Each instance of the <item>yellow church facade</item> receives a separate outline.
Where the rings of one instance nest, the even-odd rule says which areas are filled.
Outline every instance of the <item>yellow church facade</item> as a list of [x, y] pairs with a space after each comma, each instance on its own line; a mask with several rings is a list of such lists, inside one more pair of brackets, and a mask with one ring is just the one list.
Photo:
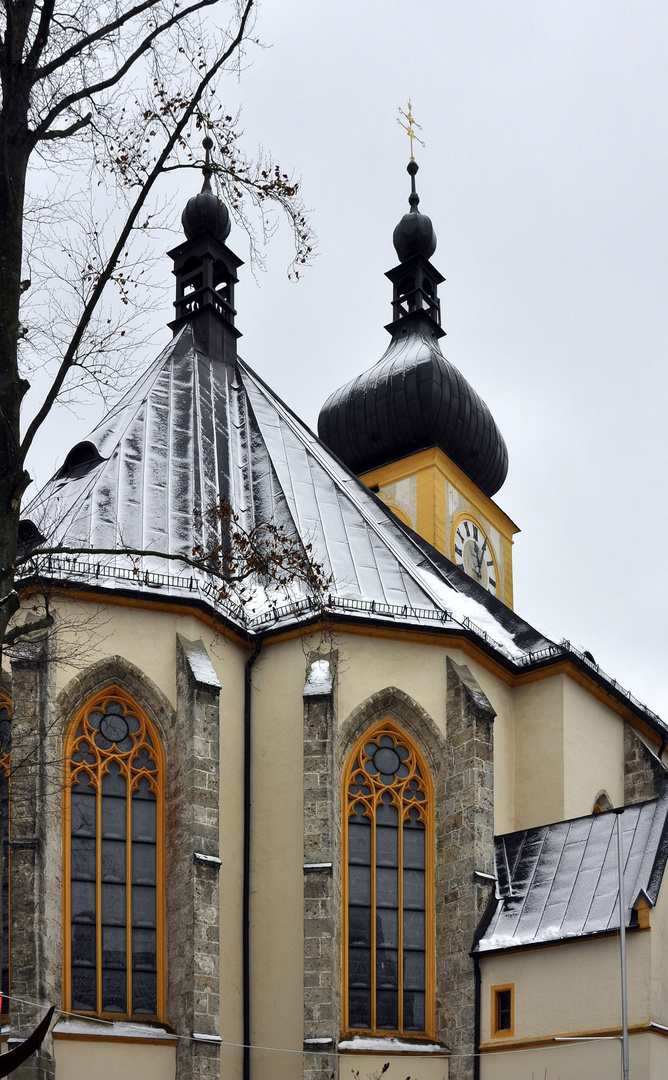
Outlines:
[[[47, 588], [57, 630], [17, 647], [2, 681], [2, 716], [12, 731], [5, 1040], [9, 1048], [25, 1037], [52, 1002], [60, 1009], [50, 1035], [19, 1076], [73, 1080], [141, 1076], [147, 1080], [325, 1080], [387, 1076], [388, 1080], [500, 1080], [537, 1077], [594, 1080], [619, 1072], [621, 1035], [617, 821], [623, 837], [629, 1038], [632, 1077], [657, 1080], [668, 1067], [668, 891], [662, 882], [668, 848], [664, 723], [568, 643], [550, 642], [513, 611], [512, 544], [517, 528], [493, 499], [506, 476], [508, 453], [488, 407], [442, 354], [434, 227], [419, 210], [412, 161], [410, 211], [397, 226], [390, 347], [380, 363], [334, 394], [322, 409], [317, 438], [238, 355], [234, 293], [240, 262], [226, 244], [230, 217], [206, 184], [183, 212], [186, 241], [173, 250], [177, 287], [173, 340], [111, 413], [76, 448], [27, 511], [22, 536], [32, 559], [24, 580], [26, 602]], [[277, 522], [283, 538], [323, 566], [327, 585], [317, 603], [303, 582], [252, 581], [243, 603], [221, 587], [206, 553], [226, 543], [222, 520], [248, 537]], [[224, 503], [228, 518], [205, 512]]]

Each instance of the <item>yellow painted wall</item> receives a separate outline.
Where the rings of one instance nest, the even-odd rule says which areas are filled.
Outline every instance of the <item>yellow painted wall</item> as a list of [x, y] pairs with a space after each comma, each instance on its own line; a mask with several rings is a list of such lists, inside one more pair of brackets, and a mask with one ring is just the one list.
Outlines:
[[389, 1069], [382, 1075], [384, 1080], [403, 1080], [407, 1077], [411, 1080], [448, 1080], [448, 1059], [425, 1054], [387, 1055], [347, 1053], [342, 1055], [339, 1060], [339, 1080], [375, 1080], [379, 1077], [381, 1068], [389, 1061]]
[[[545, 1080], [605, 1080], [616, 1080], [621, 1074], [621, 1054], [619, 1041], [606, 1041], [593, 1043], [560, 1044], [515, 1054], [484, 1054], [481, 1058], [481, 1080]], [[668, 1059], [666, 1055], [668, 1041], [655, 1035], [640, 1034], [632, 1037], [629, 1044], [630, 1074], [633, 1080], [665, 1080]], [[650, 1065], [650, 1060], [657, 1063]]]
[[564, 773], [563, 728], [564, 690], [565, 676], [560, 675], [520, 687], [514, 690], [515, 723], [515, 829], [523, 829], [564, 819]]
[[[491, 986], [514, 983], [514, 1039], [518, 1040], [586, 1032], [620, 1025], [620, 967], [618, 938], [612, 937], [482, 958], [481, 1039], [482, 1044], [510, 1042], [502, 1038], [491, 1039], [490, 1018]], [[650, 1019], [650, 986], [648, 976], [651, 952], [651, 931], [627, 934], [629, 1025], [648, 1023]]]
[[57, 1080], [128, 1080], [132, 1077], [139, 1077], [143, 1080], [174, 1080], [176, 1073], [176, 1047], [160, 1046], [123, 1042], [54, 1039], [54, 1049]]
[[[251, 935], [253, 1042], [262, 1046], [301, 1051], [303, 1043], [303, 700], [306, 663], [300, 639], [265, 649], [255, 666], [253, 680], [253, 719]], [[258, 1050], [252, 1054], [254, 1075], [296, 1080], [301, 1075], [302, 1061], [300, 1054], [275, 1055]]]
[[614, 806], [624, 805], [624, 770], [623, 721], [600, 701], [571, 679], [565, 678], [564, 683], [564, 819], [591, 814], [595, 798], [601, 789], [606, 790]]
[[[668, 910], [668, 879], [665, 875], [659, 894], [656, 907], [650, 910], [651, 942], [651, 1018], [654, 1023], [668, 1027]], [[668, 1076], [668, 1067], [665, 1074]]]

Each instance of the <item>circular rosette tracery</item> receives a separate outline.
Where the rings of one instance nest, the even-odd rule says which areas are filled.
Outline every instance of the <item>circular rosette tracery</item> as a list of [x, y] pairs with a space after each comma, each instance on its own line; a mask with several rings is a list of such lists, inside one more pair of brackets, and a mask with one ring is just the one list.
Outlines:
[[414, 749], [395, 727], [385, 724], [369, 735], [353, 761], [348, 788], [348, 813], [373, 817], [376, 806], [381, 802], [391, 802], [401, 809], [402, 820], [426, 821], [427, 790]]
[[97, 788], [102, 776], [108, 772], [112, 761], [117, 763], [121, 772], [130, 782], [130, 792], [137, 790], [143, 777], [147, 780], [150, 790], [157, 794], [158, 790], [156, 780], [158, 769], [157, 757], [146, 720], [136, 707], [120, 693], [111, 692], [89, 703], [80, 721], [72, 741], [72, 751], [69, 757], [70, 779], [72, 783], [78, 783], [79, 773], [86, 773], [92, 786]]

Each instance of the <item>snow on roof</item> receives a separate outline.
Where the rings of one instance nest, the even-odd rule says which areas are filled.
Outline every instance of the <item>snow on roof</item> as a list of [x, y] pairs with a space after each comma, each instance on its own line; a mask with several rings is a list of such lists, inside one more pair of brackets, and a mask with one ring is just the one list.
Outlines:
[[632, 925], [634, 906], [642, 893], [653, 906], [656, 901], [668, 854], [668, 788], [660, 798], [615, 810], [500, 836], [495, 839], [496, 904], [474, 951], [486, 952], [584, 936], [618, 929], [620, 925], [616, 829], [617, 814], [621, 815], [624, 852], [625, 925]]
[[[230, 503], [244, 527], [273, 520], [301, 544], [311, 543], [314, 557], [332, 577], [330, 606], [355, 618], [385, 618], [421, 624], [429, 622], [460, 630], [465, 620], [507, 658], [517, 660], [527, 650], [491, 611], [483, 589], [477, 599], [466, 584], [460, 592], [463, 575], [443, 559], [441, 563], [320, 441], [241, 359], [233, 366], [203, 354], [196, 346], [190, 325], [183, 328], [127, 394], [87, 438], [101, 457], [69, 477], [58, 472], [26, 509], [26, 516], [52, 544], [85, 549], [112, 549], [114, 554], [51, 557], [49, 573], [73, 580], [94, 578], [96, 587], [178, 595], [193, 593], [251, 632], [313, 616], [308, 597], [298, 588], [280, 604], [271, 591], [258, 585], [254, 601], [243, 608], [218, 601], [215, 580], [159, 553], [189, 556], [198, 543], [206, 549], [218, 543], [215, 524], [203, 512], [224, 500]], [[132, 560], [122, 553], [128, 548], [155, 551], [155, 555]], [[551, 644], [532, 630], [533, 646]], [[517, 619], [516, 632], [531, 630]]]

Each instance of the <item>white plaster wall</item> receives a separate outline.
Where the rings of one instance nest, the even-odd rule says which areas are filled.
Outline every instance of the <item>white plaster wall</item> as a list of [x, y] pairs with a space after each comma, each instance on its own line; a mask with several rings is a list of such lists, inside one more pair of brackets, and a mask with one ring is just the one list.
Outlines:
[[[650, 910], [649, 914], [651, 930], [650, 934], [651, 944], [651, 1021], [668, 1028], [668, 878], [665, 874], [656, 907]], [[665, 1045], [668, 1049], [668, 1040]], [[665, 1074], [668, 1076], [668, 1067]]]
[[614, 806], [624, 805], [624, 722], [618, 715], [573, 680], [566, 678], [564, 682], [564, 819], [591, 814], [598, 791], [606, 790]]

